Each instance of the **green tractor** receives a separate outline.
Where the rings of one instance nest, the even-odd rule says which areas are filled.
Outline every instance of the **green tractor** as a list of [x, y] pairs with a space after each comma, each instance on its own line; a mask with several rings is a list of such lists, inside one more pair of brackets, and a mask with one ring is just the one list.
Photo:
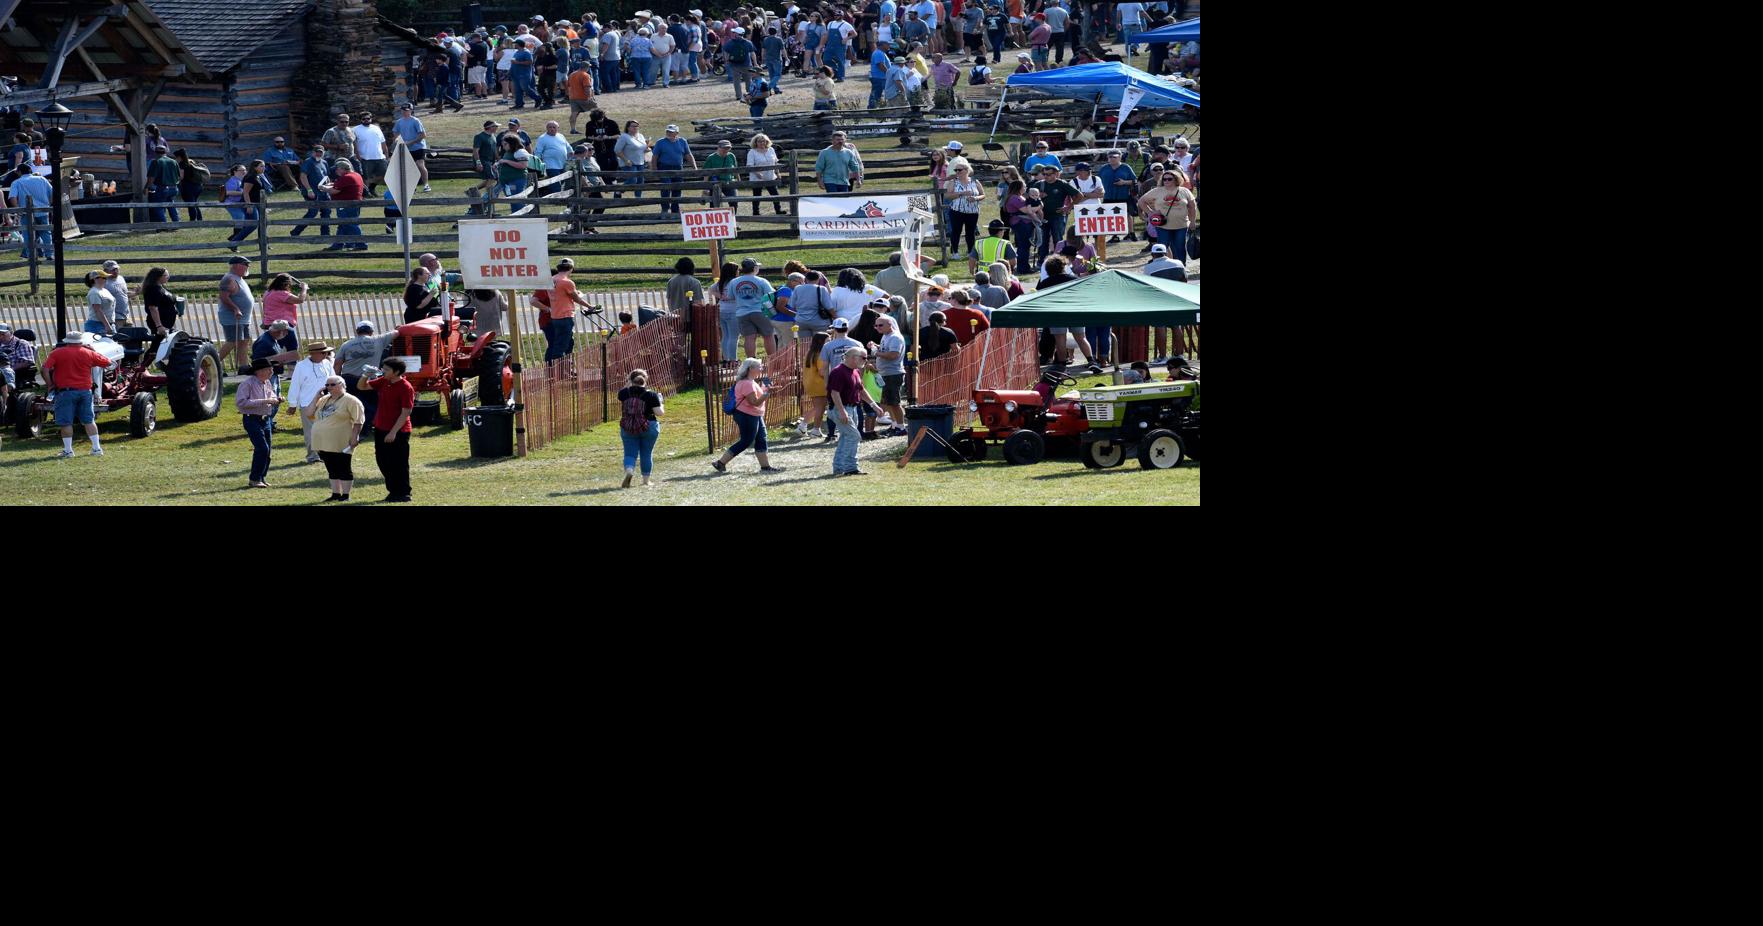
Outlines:
[[1198, 399], [1200, 390], [1198, 380], [1084, 388], [1078, 397], [1090, 428], [1083, 435], [1079, 454], [1085, 467], [1096, 469], [1120, 466], [1130, 454], [1136, 453], [1142, 469], [1168, 469], [1180, 465], [1185, 456], [1199, 460], [1200, 446]]

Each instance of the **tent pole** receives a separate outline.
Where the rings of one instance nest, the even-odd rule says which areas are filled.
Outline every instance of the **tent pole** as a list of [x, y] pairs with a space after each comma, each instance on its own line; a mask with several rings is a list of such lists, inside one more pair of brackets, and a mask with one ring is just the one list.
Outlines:
[[975, 384], [975, 390], [983, 389], [984, 376], [986, 361], [989, 354], [989, 337], [987, 337], [985, 342], [982, 346], [982, 359], [980, 369]]
[[994, 120], [994, 124], [988, 137], [988, 143], [994, 141], [997, 129], [1000, 122], [1008, 92], [1008, 85], [1006, 84], [1000, 96], [997, 113]]

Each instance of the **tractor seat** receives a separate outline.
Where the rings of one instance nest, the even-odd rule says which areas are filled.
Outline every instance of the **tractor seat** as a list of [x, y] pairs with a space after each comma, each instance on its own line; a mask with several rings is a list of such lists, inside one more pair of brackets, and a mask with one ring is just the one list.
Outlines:
[[152, 337], [150, 330], [144, 327], [119, 327], [114, 337], [115, 341], [126, 346], [132, 344], [136, 346]]

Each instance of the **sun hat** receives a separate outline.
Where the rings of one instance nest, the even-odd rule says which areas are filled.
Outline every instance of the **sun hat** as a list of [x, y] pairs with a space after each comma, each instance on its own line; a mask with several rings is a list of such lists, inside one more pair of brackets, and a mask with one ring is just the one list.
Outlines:
[[331, 352], [333, 349], [325, 342], [321, 340], [310, 342], [304, 347], [304, 351], [308, 353], [319, 352]]
[[67, 345], [81, 344], [83, 340], [81, 332], [69, 331], [63, 338], [60, 343]]
[[249, 370], [253, 373], [259, 370], [274, 368], [274, 363], [266, 358], [257, 358], [252, 361]]
[[276, 329], [288, 329], [292, 326], [286, 320], [278, 319], [270, 323], [268, 327], [273, 330]]
[[670, 124], [665, 127], [665, 132], [674, 133], [678, 133], [680, 130], [677, 124]]

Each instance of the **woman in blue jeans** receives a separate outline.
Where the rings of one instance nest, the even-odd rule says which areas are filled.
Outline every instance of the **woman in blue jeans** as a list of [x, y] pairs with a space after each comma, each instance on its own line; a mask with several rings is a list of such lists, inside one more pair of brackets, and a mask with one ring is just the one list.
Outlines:
[[738, 321], [736, 314], [736, 304], [728, 286], [739, 274], [739, 267], [734, 262], [724, 262], [719, 269], [719, 278], [713, 289], [713, 293], [717, 298], [720, 338], [720, 353], [719, 362], [731, 362], [737, 355]]
[[662, 398], [659, 393], [647, 388], [647, 372], [637, 368], [629, 374], [627, 387], [618, 393], [621, 410], [631, 401], [640, 402], [644, 407], [645, 428], [639, 433], [632, 433], [621, 424], [620, 433], [624, 453], [623, 462], [625, 474], [622, 487], [629, 488], [635, 475], [640, 457], [642, 486], [651, 486], [652, 456], [659, 434], [659, 419], [665, 412]]
[[736, 406], [733, 414], [741, 435], [739, 441], [727, 449], [722, 456], [710, 464], [719, 472], [727, 472], [727, 464], [749, 447], [754, 450], [762, 472], [777, 472], [781, 470], [770, 465], [768, 457], [767, 429], [765, 423], [765, 402], [770, 390], [763, 361], [750, 357], [743, 361], [738, 371], [735, 386]]

